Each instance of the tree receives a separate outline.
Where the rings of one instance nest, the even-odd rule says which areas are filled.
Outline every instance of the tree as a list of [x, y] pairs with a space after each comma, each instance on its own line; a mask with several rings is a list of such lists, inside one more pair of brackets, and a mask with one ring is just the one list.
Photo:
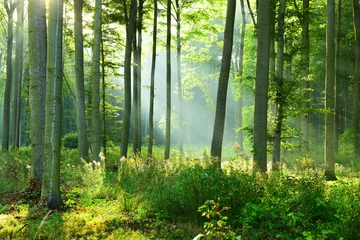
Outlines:
[[167, 0], [167, 27], [166, 48], [166, 132], [165, 149], [164, 159], [169, 159], [170, 149], [170, 145], [171, 123], [171, 0]]
[[23, 21], [24, 23], [24, 4], [23, 0], [17, 0], [17, 6], [16, 41], [16, 47], [15, 64], [14, 91], [13, 114], [13, 129], [12, 146], [14, 149], [18, 149], [20, 140], [19, 138], [20, 132], [20, 122], [21, 100], [21, 86], [23, 74], [23, 44], [24, 26]]
[[62, 60], [62, 37], [63, 15], [63, 4], [62, 0], [51, 0], [49, 3], [48, 49], [47, 61], [46, 102], [45, 138], [45, 152], [44, 173], [42, 187], [41, 197], [47, 200], [47, 204], [50, 209], [55, 209], [62, 204], [60, 189], [60, 156], [61, 142], [62, 88], [63, 67]]
[[267, 171], [267, 116], [268, 94], [269, 66], [270, 38], [270, 23], [271, 1], [258, 1], [257, 30], [257, 55], [256, 72], [255, 95], [254, 125], [253, 149], [254, 155], [254, 161], [263, 173]]
[[354, 15], [355, 43], [355, 55], [354, 78], [354, 84], [353, 89], [354, 93], [353, 97], [354, 115], [353, 123], [354, 129], [354, 152], [357, 157], [360, 153], [359, 130], [359, 90], [360, 70], [360, 66], [359, 68], [360, 60], [360, 11], [359, 4], [358, 0], [353, 0], [354, 11]]
[[75, 49], [75, 67], [76, 89], [77, 121], [78, 143], [79, 153], [79, 157], [88, 160], [88, 144], [86, 128], [85, 100], [84, 75], [84, 64], [83, 41], [82, 13], [83, 5], [83, 0], [74, 0], [74, 27]]
[[45, 2], [41, 0], [29, 0], [28, 9], [28, 15], [29, 47], [29, 54], [31, 61], [29, 61], [29, 71], [30, 79], [29, 94], [30, 116], [31, 145], [32, 171], [32, 180], [38, 184], [42, 183], [44, 156], [45, 111], [45, 99], [46, 77], [46, 58], [47, 54], [46, 51], [47, 47], [46, 38], [46, 17]]
[[133, 39], [135, 34], [136, 28], [136, 18], [137, 0], [131, 0], [130, 11], [130, 17], [127, 16], [126, 4], [126, 0], [124, 0], [125, 15], [126, 27], [126, 40], [124, 70], [124, 102], [125, 100], [124, 107], [124, 115], [123, 120], [120, 151], [120, 157], [127, 157], [128, 144], [129, 140], [130, 123], [131, 107], [131, 59]]
[[327, 14], [326, 37], [326, 68], [325, 91], [325, 108], [327, 111], [325, 114], [325, 160], [326, 166], [325, 175], [327, 180], [336, 180], [335, 171], [335, 116], [333, 112], [328, 112], [334, 110], [334, 103], [335, 71], [335, 0], [327, 0]]
[[[304, 73], [302, 81], [302, 91], [303, 97], [302, 108], [305, 112], [310, 107], [309, 100], [309, 61], [310, 63], [309, 56], [309, 0], [303, 0], [303, 14], [301, 19], [302, 29], [302, 49], [301, 62], [304, 70], [303, 73]], [[303, 153], [309, 153], [309, 113], [304, 113], [301, 117], [300, 130], [301, 132], [302, 148]]]
[[4, 97], [3, 119], [2, 134], [2, 149], [5, 153], [9, 150], [9, 146], [10, 124], [10, 107], [11, 103], [12, 73], [12, 62], [13, 40], [13, 15], [16, 5], [14, 2], [8, 2], [8, 0], [4, 0], [4, 6], [6, 10], [8, 18], [7, 21], [8, 32], [7, 33], [7, 47], [6, 70], [6, 81]]
[[156, 56], [157, 33], [157, 15], [158, 11], [157, 0], [154, 0], [153, 25], [152, 56], [150, 84], [150, 100], [149, 121], [149, 137], [148, 156], [152, 158], [152, 152], [154, 140], [153, 136], [154, 128], [154, 94], [155, 76]]
[[335, 97], [335, 149], [336, 153], [338, 153], [339, 147], [339, 136], [341, 132], [340, 116], [341, 110], [341, 103], [340, 96], [341, 92], [340, 75], [340, 53], [341, 45], [340, 47], [341, 41], [341, 26], [342, 4], [342, 0], [338, 0], [338, 6], [337, 25], [336, 40], [335, 71], [335, 92], [336, 90]]
[[140, 153], [141, 149], [141, 65], [142, 43], [143, 8], [144, 0], [140, 0], [138, 8], [138, 15], [136, 23], [137, 32], [134, 36], [133, 42], [134, 46], [133, 53], [134, 57], [133, 73], [134, 77], [133, 82], [133, 89], [134, 93], [133, 97], [134, 101], [134, 132], [133, 149], [134, 153]]
[[181, 66], [181, 10], [179, 2], [179, 0], [175, 0], [176, 12], [176, 29], [177, 29], [176, 33], [177, 45], [176, 44], [177, 53], [176, 57], [177, 61], [177, 75], [178, 95], [178, 106], [179, 124], [178, 129], [179, 147], [180, 153], [183, 153], [183, 133], [182, 135], [183, 130], [182, 125], [183, 121], [182, 92], [182, 87]]
[[286, 0], [280, 0], [280, 3], [278, 17], [278, 31], [277, 38], [278, 36], [277, 47], [277, 70], [276, 75], [277, 83], [276, 81], [277, 90], [275, 102], [276, 116], [276, 124], [274, 137], [273, 152], [273, 162], [275, 169], [277, 166], [280, 162], [281, 148], [281, 142], [282, 124], [284, 116], [283, 107], [284, 104], [283, 99], [284, 98], [283, 93], [283, 83], [284, 61], [284, 31], [285, 23], [284, 21], [286, 5]]
[[214, 159], [215, 163], [217, 167], [221, 168], [221, 158], [223, 137], [225, 121], [227, 93], [228, 84], [232, 51], [233, 41], [234, 25], [236, 4], [236, 0], [228, 0], [226, 19], [224, 37], [224, 45], [223, 49], [221, 67], [218, 85], [215, 119], [212, 141], [211, 146], [211, 155]]
[[102, 4], [102, 0], [95, 0], [94, 31], [94, 39], [92, 51], [92, 62], [91, 75], [92, 109], [92, 127], [93, 133], [92, 131], [93, 151], [93, 157], [95, 161], [99, 161], [100, 159], [99, 155], [101, 146], [100, 108], [100, 52], [101, 38], [102, 40], [101, 33], [101, 26]]
[[[238, 74], [240, 84], [240, 86], [243, 81], [244, 58], [244, 50], [246, 23], [246, 18], [245, 11], [244, 0], [240, 0], [241, 10], [241, 20], [242, 18], [240, 34], [239, 53]], [[239, 98], [237, 102], [237, 126], [240, 128], [243, 126], [243, 113], [242, 115], [243, 107], [243, 94], [241, 88], [240, 89]], [[240, 129], [238, 131], [237, 140], [240, 146], [243, 147], [243, 131]]]

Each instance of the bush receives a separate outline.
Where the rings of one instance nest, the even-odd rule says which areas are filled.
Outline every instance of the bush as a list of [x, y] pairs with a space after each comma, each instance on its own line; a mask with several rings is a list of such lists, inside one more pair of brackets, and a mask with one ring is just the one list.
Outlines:
[[75, 132], [71, 132], [66, 134], [65, 134], [63, 138], [63, 147], [66, 149], [74, 149], [78, 148], [78, 134]]

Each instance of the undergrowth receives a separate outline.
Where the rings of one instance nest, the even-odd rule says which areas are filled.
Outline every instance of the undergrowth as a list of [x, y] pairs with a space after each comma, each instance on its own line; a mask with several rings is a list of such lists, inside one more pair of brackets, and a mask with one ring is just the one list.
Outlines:
[[168, 161], [157, 157], [162, 154], [156, 152], [153, 158], [131, 155], [126, 159], [116, 159], [116, 150], [110, 149], [108, 155], [102, 158], [100, 162], [79, 160], [76, 149], [62, 150], [61, 175], [61, 188], [64, 206], [62, 210], [52, 211], [47, 210], [40, 200], [40, 188], [30, 183], [30, 150], [24, 148], [17, 152], [11, 152], [0, 157], [0, 239], [192, 239], [196, 236], [203, 239], [359, 239], [360, 217], [360, 188], [358, 174], [353, 167], [346, 164], [337, 164], [336, 169], [339, 182], [326, 182], [323, 177], [323, 170], [321, 165], [309, 156], [295, 160], [292, 165], [295, 169], [290, 171], [284, 164], [280, 173], [270, 173], [266, 176], [253, 174], [251, 162], [241, 155], [223, 163], [223, 170], [213, 167], [206, 151], [196, 157], [174, 153]]

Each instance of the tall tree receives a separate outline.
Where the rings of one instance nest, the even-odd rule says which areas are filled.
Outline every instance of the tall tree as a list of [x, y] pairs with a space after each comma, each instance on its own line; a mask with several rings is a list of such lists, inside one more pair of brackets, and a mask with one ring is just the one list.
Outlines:
[[62, 0], [49, 0], [48, 41], [47, 69], [46, 92], [46, 109], [45, 132], [45, 154], [44, 171], [41, 194], [42, 198], [47, 200], [47, 204], [50, 209], [55, 209], [62, 204], [60, 189], [60, 157], [61, 141], [62, 89], [63, 66], [62, 61], [62, 37], [63, 15], [63, 4]]
[[85, 100], [84, 74], [84, 68], [83, 37], [82, 16], [83, 4], [83, 0], [74, 0], [74, 27], [75, 49], [75, 67], [76, 89], [77, 123], [78, 141], [79, 153], [79, 157], [88, 160], [88, 148], [89, 150], [86, 128]]
[[360, 69], [360, 14], [359, 1], [357, 0], [353, 0], [354, 16], [355, 39], [355, 57], [354, 80], [354, 84], [353, 89], [354, 93], [353, 97], [354, 115], [353, 121], [354, 131], [354, 152], [357, 157], [360, 153], [359, 130], [359, 91]]
[[133, 149], [134, 153], [140, 153], [141, 149], [141, 65], [142, 43], [143, 8], [144, 0], [139, 0], [138, 12], [136, 24], [137, 34], [135, 34], [133, 42], [134, 45], [133, 52], [134, 59], [133, 72], [134, 77], [133, 82], [133, 89], [134, 93], [133, 97], [134, 101], [134, 132]]
[[24, 0], [17, 0], [17, 11], [16, 34], [16, 47], [15, 64], [14, 91], [13, 114], [13, 126], [12, 147], [18, 150], [20, 141], [19, 139], [20, 133], [20, 122], [21, 100], [21, 87], [23, 72], [23, 48], [24, 26]]
[[179, 0], [175, 0], [176, 12], [176, 29], [177, 29], [176, 33], [177, 45], [176, 44], [177, 53], [176, 57], [177, 61], [177, 75], [178, 95], [178, 112], [179, 118], [178, 135], [179, 147], [180, 153], [183, 153], [183, 131], [182, 124], [183, 120], [182, 93], [182, 87], [181, 66], [181, 10]]
[[[246, 20], [245, 9], [244, 0], [240, 0], [241, 12], [241, 20], [242, 18], [241, 25], [240, 36], [239, 51], [238, 76], [239, 76], [240, 86], [243, 81], [243, 77], [244, 59], [244, 49], [246, 24]], [[243, 94], [241, 89], [240, 87], [240, 91], [239, 98], [236, 105], [237, 109], [237, 127], [241, 128], [243, 124], [243, 113], [242, 115], [243, 109]], [[237, 135], [237, 140], [240, 146], [243, 147], [243, 132], [240, 128]]]
[[[334, 105], [335, 71], [335, 0], [327, 0], [327, 14], [326, 37], [326, 68], [325, 91], [325, 109], [329, 111], [334, 111]], [[325, 160], [326, 166], [325, 175], [327, 180], [336, 180], [335, 171], [335, 116], [333, 112], [325, 112]]]
[[221, 160], [222, 146], [224, 130], [226, 110], [227, 91], [228, 85], [229, 76], [232, 51], [233, 41], [234, 25], [236, 4], [236, 0], [228, 0], [226, 18], [224, 37], [224, 45], [222, 54], [222, 58], [221, 67], [218, 85], [215, 119], [212, 141], [211, 146], [211, 155], [214, 159], [215, 163], [217, 167], [221, 168]]
[[336, 42], [335, 69], [335, 121], [335, 149], [336, 153], [338, 153], [339, 143], [339, 136], [341, 132], [340, 116], [341, 108], [341, 102], [340, 95], [341, 91], [340, 76], [340, 53], [341, 45], [340, 47], [341, 41], [341, 29], [342, 7], [342, 0], [338, 0], [338, 6], [337, 23]]
[[136, 28], [136, 18], [137, 0], [131, 0], [130, 11], [130, 17], [127, 16], [126, 4], [126, 0], [124, 0], [125, 15], [126, 25], [126, 40], [124, 70], [124, 95], [125, 101], [123, 122], [122, 127], [120, 153], [120, 157], [127, 157], [128, 146], [129, 138], [130, 125], [131, 105], [131, 60], [133, 39], [135, 34]]
[[166, 136], [165, 149], [165, 153], [164, 155], [165, 159], [169, 159], [170, 151], [170, 146], [171, 124], [171, 0], [167, 0], [167, 27], [166, 48]]
[[157, 0], [154, 0], [153, 25], [152, 56], [151, 70], [150, 89], [150, 100], [149, 121], [149, 137], [148, 156], [152, 158], [152, 152], [154, 140], [153, 136], [154, 124], [154, 92], [155, 76], [156, 56], [157, 33], [157, 15], [158, 11]]
[[[304, 71], [302, 82], [302, 93], [303, 97], [302, 108], [305, 112], [310, 107], [309, 100], [309, 73], [310, 75], [309, 69], [310, 65], [309, 64], [310, 60], [309, 59], [309, 0], [303, 0], [303, 11], [301, 20], [302, 28], [302, 51], [301, 60]], [[303, 143], [302, 146], [302, 153], [309, 153], [309, 121], [308, 114], [304, 113], [301, 117], [300, 129], [301, 133], [301, 139]]]
[[100, 159], [99, 155], [101, 146], [100, 108], [100, 48], [102, 36], [101, 30], [101, 26], [102, 4], [102, 0], [96, 0], [95, 3], [94, 28], [94, 39], [92, 51], [92, 58], [91, 79], [92, 101], [92, 131], [93, 153], [93, 157], [95, 161], [99, 161]]
[[45, 100], [46, 78], [46, 58], [47, 54], [46, 51], [47, 47], [46, 38], [46, 13], [45, 2], [41, 0], [29, 0], [28, 7], [28, 21], [29, 43], [29, 54], [31, 61], [29, 61], [29, 71], [30, 79], [29, 94], [30, 116], [31, 145], [32, 171], [32, 178], [36, 183], [41, 184], [42, 180], [44, 160], [44, 149], [45, 117]]
[[277, 89], [276, 98], [275, 102], [276, 116], [276, 124], [274, 137], [273, 152], [273, 164], [276, 169], [279, 162], [280, 164], [281, 146], [281, 140], [282, 124], [284, 116], [283, 107], [284, 104], [283, 99], [284, 98], [283, 93], [283, 83], [284, 61], [284, 36], [285, 18], [286, 0], [280, 0], [280, 3], [278, 17], [277, 52], [277, 70], [276, 75], [277, 83], [276, 81]]
[[11, 100], [12, 76], [12, 62], [13, 40], [13, 18], [14, 10], [16, 9], [16, 5], [14, 1], [9, 2], [8, 0], [4, 0], [4, 6], [6, 10], [7, 16], [7, 47], [6, 70], [6, 79], [4, 97], [3, 115], [2, 138], [2, 149], [5, 153], [9, 150], [9, 146], [10, 124], [10, 110]]
[[269, 70], [270, 36], [270, 23], [271, 1], [259, 1], [258, 4], [257, 27], [257, 55], [256, 72], [255, 95], [254, 124], [253, 150], [254, 154], [254, 161], [263, 173], [267, 171], [267, 116], [268, 94]]

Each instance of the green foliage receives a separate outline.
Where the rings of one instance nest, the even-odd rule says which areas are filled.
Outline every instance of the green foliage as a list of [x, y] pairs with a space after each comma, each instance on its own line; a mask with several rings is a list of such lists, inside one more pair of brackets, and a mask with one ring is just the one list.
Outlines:
[[227, 222], [228, 217], [222, 215], [222, 212], [229, 210], [229, 207], [225, 206], [219, 207], [221, 206], [219, 202], [215, 202], [214, 200], [207, 200], [204, 205], [200, 206], [198, 211], [201, 212], [202, 216], [207, 218], [209, 221], [204, 223], [204, 227], [206, 239], [210, 239], [214, 238], [219, 239], [234, 239], [235, 237], [235, 233], [227, 226]]
[[78, 136], [77, 132], [72, 132], [65, 134], [65, 136], [63, 138], [63, 147], [66, 149], [74, 149], [78, 148]]

